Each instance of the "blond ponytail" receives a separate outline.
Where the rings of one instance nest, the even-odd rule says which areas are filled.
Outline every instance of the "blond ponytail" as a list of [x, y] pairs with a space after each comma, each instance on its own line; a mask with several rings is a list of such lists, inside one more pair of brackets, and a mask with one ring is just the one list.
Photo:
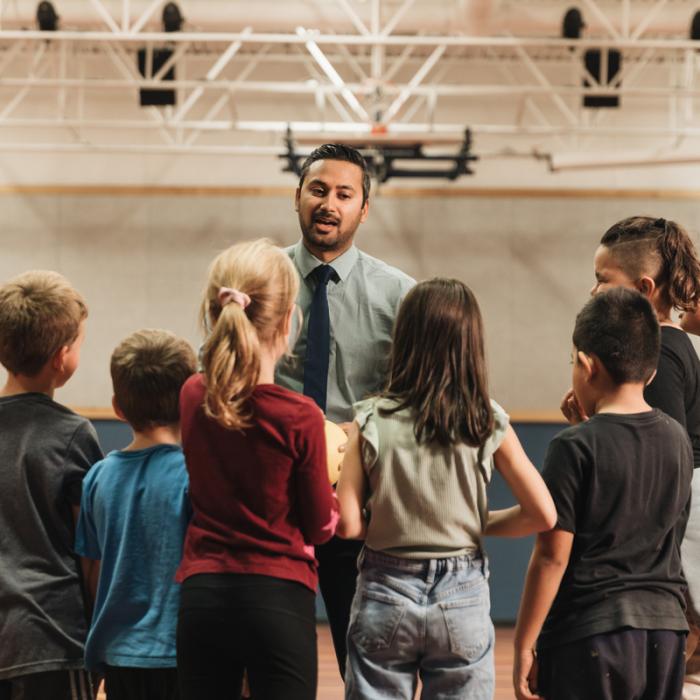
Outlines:
[[260, 343], [255, 329], [246, 316], [243, 308], [236, 303], [229, 303], [222, 310], [211, 334], [203, 345], [202, 360], [205, 371], [207, 389], [204, 409], [206, 414], [226, 427], [232, 429], [241, 429], [249, 425], [250, 413], [245, 406], [256, 384], [260, 363], [259, 357]]
[[[276, 342], [282, 334], [286, 317], [294, 302], [298, 291], [298, 279], [291, 261], [284, 251], [265, 239], [236, 245], [222, 252], [211, 264], [208, 282], [200, 314], [203, 327], [211, 330], [203, 346], [202, 360], [206, 383], [205, 414], [228, 429], [243, 429], [251, 425], [252, 413], [249, 401], [259, 378], [261, 344]], [[246, 298], [246, 305], [230, 299], [222, 304], [222, 287]]]

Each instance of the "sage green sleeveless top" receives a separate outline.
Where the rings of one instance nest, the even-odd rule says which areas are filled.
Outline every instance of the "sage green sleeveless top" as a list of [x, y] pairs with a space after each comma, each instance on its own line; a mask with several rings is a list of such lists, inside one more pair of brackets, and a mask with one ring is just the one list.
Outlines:
[[376, 409], [391, 406], [393, 401], [375, 397], [355, 404], [355, 419], [360, 428], [363, 464], [369, 483], [369, 495], [366, 505], [369, 522], [366, 540], [367, 547], [395, 556], [415, 559], [452, 557], [480, 550], [483, 531], [487, 523], [488, 513], [486, 489], [493, 471], [493, 455], [503, 441], [510, 418], [499, 405], [491, 401], [494, 414], [494, 430], [482, 447], [472, 447], [462, 443], [443, 448], [438, 444], [416, 444], [412, 412], [405, 410], [384, 416]]

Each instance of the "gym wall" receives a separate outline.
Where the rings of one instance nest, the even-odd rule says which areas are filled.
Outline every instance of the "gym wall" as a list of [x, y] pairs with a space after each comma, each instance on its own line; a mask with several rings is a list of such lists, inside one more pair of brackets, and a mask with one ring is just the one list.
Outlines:
[[[570, 339], [575, 315], [586, 300], [593, 281], [593, 254], [604, 229], [619, 219], [636, 213], [676, 219], [694, 233], [700, 226], [700, 199], [686, 193], [675, 198], [647, 192], [550, 192], [405, 189], [383, 189], [373, 198], [369, 219], [360, 229], [356, 240], [360, 248], [422, 280], [435, 275], [457, 277], [471, 286], [479, 299], [486, 324], [492, 396], [517, 417], [533, 420], [552, 419], [570, 380]], [[0, 217], [3, 223], [0, 281], [31, 268], [52, 268], [64, 273], [85, 296], [91, 310], [80, 370], [56, 398], [75, 407], [104, 408], [111, 404], [108, 364], [112, 349], [127, 333], [142, 327], [166, 327], [197, 345], [202, 341], [197, 324], [197, 311], [209, 261], [222, 249], [237, 241], [266, 236], [286, 246], [300, 238], [293, 202], [293, 187], [200, 189], [190, 188], [104, 188], [96, 190], [63, 187], [0, 191]]]

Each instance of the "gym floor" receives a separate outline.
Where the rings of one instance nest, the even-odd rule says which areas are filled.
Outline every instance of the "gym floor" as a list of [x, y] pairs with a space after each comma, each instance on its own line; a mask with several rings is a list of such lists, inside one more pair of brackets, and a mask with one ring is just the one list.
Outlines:
[[[338, 673], [328, 625], [318, 625], [318, 636], [319, 663], [317, 700], [343, 700], [343, 686]], [[512, 650], [513, 628], [499, 627], [496, 630], [496, 648], [495, 661], [496, 691], [493, 700], [512, 700], [514, 696], [512, 691], [511, 676], [513, 654]], [[98, 700], [106, 700], [104, 695], [101, 691], [98, 695]]]

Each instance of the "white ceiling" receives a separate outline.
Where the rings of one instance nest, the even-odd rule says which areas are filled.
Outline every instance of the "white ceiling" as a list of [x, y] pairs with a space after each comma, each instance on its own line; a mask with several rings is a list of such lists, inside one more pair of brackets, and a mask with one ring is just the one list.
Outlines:
[[[424, 141], [451, 139], [458, 143], [466, 126], [472, 129], [477, 151], [484, 159], [531, 154], [557, 169], [625, 162], [694, 162], [700, 159], [698, 54], [688, 37], [690, 22], [700, 2], [684, 0], [581, 0], [577, 3], [552, 0], [260, 0], [193, 0], [178, 2], [186, 20], [182, 33], [165, 35], [160, 27], [161, 0], [55, 0], [61, 31], [43, 34], [34, 30], [35, 2], [0, 0], [0, 151], [76, 151], [144, 153], [273, 155], [283, 150], [283, 136], [289, 125], [299, 138], [323, 140], [344, 136], [363, 137], [370, 133]], [[177, 105], [164, 108], [138, 106], [138, 88], [158, 86], [161, 74], [145, 80], [136, 69], [136, 50], [167, 47], [175, 52]], [[623, 68], [614, 81], [584, 89], [583, 51], [595, 47], [622, 52]], [[580, 7], [587, 25], [583, 40], [572, 44], [559, 38], [563, 14], [570, 6]], [[620, 95], [619, 109], [593, 110], [582, 107], [583, 94]]]

